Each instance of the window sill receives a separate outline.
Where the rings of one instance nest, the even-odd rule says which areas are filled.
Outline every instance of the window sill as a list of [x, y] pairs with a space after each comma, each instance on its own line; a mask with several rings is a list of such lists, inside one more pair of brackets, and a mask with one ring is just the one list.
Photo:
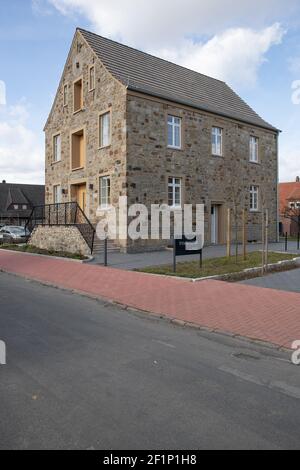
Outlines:
[[109, 144], [104, 146], [98, 147], [98, 151], [99, 150], [107, 149], [111, 147], [111, 143]]
[[58, 160], [56, 161], [52, 161], [51, 164], [53, 166], [58, 164], [61, 163], [62, 160]]
[[218, 155], [220, 154], [212, 154], [210, 155], [214, 158], [224, 158], [224, 155], [222, 154]]
[[249, 163], [257, 165], [260, 165], [260, 162], [259, 161], [255, 161], [249, 160]]
[[82, 167], [72, 168], [71, 171], [73, 172], [81, 170], [84, 170], [85, 168], [83, 165]]
[[254, 214], [259, 214], [261, 211], [258, 209], [249, 209], [249, 213]]
[[90, 89], [87, 91], [90, 92], [95, 91], [95, 87]]
[[84, 110], [84, 108], [80, 108], [80, 109], [73, 111], [73, 115], [77, 114]]
[[167, 146], [167, 149], [181, 151], [184, 149], [181, 147]]
[[182, 211], [182, 206], [172, 206], [168, 205], [168, 208], [173, 211], [179, 210], [177, 211]]

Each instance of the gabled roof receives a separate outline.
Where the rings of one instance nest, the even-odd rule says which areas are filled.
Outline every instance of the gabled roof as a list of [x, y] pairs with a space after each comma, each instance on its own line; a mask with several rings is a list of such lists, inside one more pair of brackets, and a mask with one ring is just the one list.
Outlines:
[[289, 202], [296, 201], [300, 201], [300, 182], [296, 182], [280, 183], [279, 186], [280, 211], [282, 213], [286, 207], [288, 203]]
[[289, 196], [288, 199], [290, 201], [300, 201], [300, 183], [296, 183], [297, 185], [293, 190]]
[[[36, 205], [40, 205], [44, 204], [45, 198], [45, 187], [41, 185], [11, 184], [12, 183], [0, 183], [0, 217], [28, 217], [31, 211], [32, 207]], [[13, 205], [28, 205], [28, 210], [19, 209], [17, 210], [13, 209]]]
[[278, 132], [278, 130], [264, 120], [224, 82], [156, 57], [82, 29], [78, 27], [78, 30], [100, 60], [112, 75], [130, 90], [140, 92], [168, 100], [176, 103], [190, 106], [205, 111], [228, 117], [263, 128]]
[[20, 188], [10, 188], [8, 192], [7, 202], [6, 207], [6, 211], [11, 205], [18, 204], [26, 204], [26, 205], [30, 204], [30, 203]]

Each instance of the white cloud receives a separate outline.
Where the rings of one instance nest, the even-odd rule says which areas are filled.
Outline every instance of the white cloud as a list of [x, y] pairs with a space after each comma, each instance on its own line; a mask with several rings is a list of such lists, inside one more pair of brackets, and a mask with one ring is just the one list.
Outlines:
[[44, 183], [44, 156], [43, 145], [39, 141], [35, 133], [27, 127], [27, 122], [29, 118], [28, 104], [22, 99], [19, 103], [9, 106], [4, 106], [0, 108], [0, 180], [4, 179], [9, 182], [24, 183]]
[[290, 12], [292, 7], [296, 8], [297, 2], [290, 0], [284, 9], [280, 0], [253, 0], [249, 1], [223, 0], [221, 8], [219, 0], [186, 0], [183, 7], [182, 0], [154, 0], [150, 1], [132, 0], [125, 3], [120, 0], [103, 1], [99, 0], [49, 0], [62, 15], [84, 14], [91, 23], [91, 28], [102, 35], [119, 40], [195, 70], [224, 80], [233, 85], [252, 86], [256, 82], [259, 69], [271, 47], [281, 43], [284, 33], [283, 29], [277, 22], [266, 28], [265, 21], [275, 18], [276, 13]]
[[6, 86], [4, 81], [0, 80], [0, 106], [2, 105], [6, 105]]
[[187, 67], [195, 70], [226, 81], [234, 85], [253, 86], [256, 82], [259, 68], [265, 60], [265, 55], [272, 46], [279, 44], [282, 40], [284, 33], [283, 29], [277, 22], [275, 24], [259, 31], [249, 29], [241, 28], [230, 29], [219, 35], [214, 36], [212, 39], [205, 43], [195, 43], [190, 40], [185, 40], [180, 49], [161, 50], [156, 52], [161, 56], [167, 59], [170, 59]]
[[181, 0], [128, 0], [126, 3], [122, 0], [47, 0], [53, 5], [64, 15], [70, 15], [83, 14], [88, 19], [95, 30], [99, 33], [110, 37], [119, 38], [135, 46], [146, 48], [152, 48], [176, 46], [181, 43], [182, 39], [193, 36], [214, 35], [220, 31], [237, 27], [260, 29], [275, 22], [279, 16], [283, 20], [300, 10], [299, 0], [288, 0], [284, 2], [280, 0], [221, 0], [185, 0], [184, 4]]

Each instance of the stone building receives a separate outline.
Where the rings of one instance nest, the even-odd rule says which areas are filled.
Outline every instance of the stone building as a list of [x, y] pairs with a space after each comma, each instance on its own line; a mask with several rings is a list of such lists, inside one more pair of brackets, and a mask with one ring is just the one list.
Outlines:
[[[168, 204], [175, 210], [185, 204], [205, 204], [205, 231], [206, 243], [225, 243], [227, 209], [236, 207], [240, 218], [243, 207], [248, 209], [248, 240], [259, 240], [261, 231], [261, 210], [268, 207], [270, 219], [270, 240], [276, 240], [278, 221], [277, 216], [278, 130], [261, 118], [225, 83], [78, 28], [77, 28], [54, 103], [45, 127], [46, 139], [46, 203], [77, 201], [91, 222], [95, 225], [100, 218], [98, 207], [104, 212], [111, 206], [117, 206], [120, 196], [128, 196], [128, 204], [141, 203], [148, 207], [152, 204]], [[161, 241], [134, 241], [127, 239], [118, 242], [124, 250], [131, 251], [158, 248], [166, 243]]]

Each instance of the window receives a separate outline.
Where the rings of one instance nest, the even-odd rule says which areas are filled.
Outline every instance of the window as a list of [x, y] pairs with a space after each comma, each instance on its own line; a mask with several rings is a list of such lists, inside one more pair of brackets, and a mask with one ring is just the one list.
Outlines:
[[28, 206], [26, 205], [22, 205], [22, 209], [25, 210], [29, 209], [28, 208]]
[[80, 130], [72, 134], [71, 143], [71, 152], [72, 170], [74, 170], [82, 168], [85, 166], [85, 145], [84, 130]]
[[176, 116], [168, 115], [168, 147], [180, 149], [181, 147], [181, 118]]
[[19, 209], [19, 205], [16, 204], [12, 207], [14, 207], [14, 210], [18, 210]]
[[80, 79], [74, 83], [74, 112], [80, 111], [82, 109], [83, 105], [83, 94], [82, 83], [82, 79]]
[[95, 66], [93, 65], [94, 66], [90, 66], [89, 71], [89, 91], [91, 91], [95, 89]]
[[250, 136], [250, 162], [258, 163], [258, 138], [254, 136]]
[[57, 162], [61, 161], [61, 136], [60, 134], [53, 136], [53, 162]]
[[111, 197], [110, 189], [111, 191], [110, 181], [110, 177], [108, 176], [103, 176], [105, 177], [100, 177], [99, 183], [100, 205], [102, 208], [106, 208], [110, 206], [111, 202]]
[[67, 106], [68, 90], [68, 86], [66, 83], [63, 88], [63, 106]]
[[54, 204], [56, 204], [61, 203], [62, 195], [61, 187], [60, 185], [56, 185], [54, 186], [53, 187], [53, 200]]
[[258, 211], [259, 199], [259, 188], [256, 186], [250, 186], [250, 211], [255, 212], [253, 211]]
[[222, 129], [217, 127], [213, 127], [212, 130], [212, 155], [218, 156], [222, 156], [222, 137], [223, 131]]
[[169, 179], [168, 177], [168, 205], [171, 207], [181, 207], [181, 178], [170, 177]]
[[109, 146], [110, 145], [111, 137], [111, 117], [110, 112], [107, 112], [99, 116], [99, 146], [100, 148]]

